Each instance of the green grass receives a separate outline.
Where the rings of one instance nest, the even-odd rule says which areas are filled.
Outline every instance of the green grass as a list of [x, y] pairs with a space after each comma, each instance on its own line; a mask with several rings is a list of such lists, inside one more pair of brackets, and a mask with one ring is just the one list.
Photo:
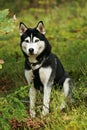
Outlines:
[[[0, 69], [0, 95], [1, 93], [0, 100], [0, 120], [1, 124], [0, 125], [2, 130], [8, 130], [11, 128], [15, 127], [15, 129], [21, 129], [21, 128], [25, 130], [27, 129], [32, 130], [30, 129], [51, 130], [49, 129], [56, 130], [86, 130], [87, 128], [87, 13], [86, 15], [87, 9], [87, 2], [84, 7], [83, 9], [78, 3], [75, 2], [71, 3], [66, 3], [48, 11], [46, 15], [44, 9], [30, 9], [23, 11], [19, 14], [18, 15], [18, 20], [15, 24], [16, 24], [16, 27], [13, 33], [12, 32], [0, 38], [0, 58], [4, 59], [5, 62], [1, 71]], [[20, 49], [19, 27], [19, 22], [22, 21], [27, 25], [30, 27], [32, 27], [36, 26], [39, 20], [43, 20], [46, 30], [46, 36], [50, 42], [52, 46], [52, 52], [53, 52], [59, 57], [65, 68], [68, 71], [75, 82], [75, 85], [74, 96], [76, 100], [75, 104], [69, 106], [64, 114], [59, 111], [59, 106], [61, 101], [60, 92], [53, 90], [51, 96], [50, 111], [51, 111], [49, 115], [43, 118], [40, 117], [40, 108], [42, 107], [41, 100], [42, 99], [38, 99], [38, 100], [37, 109], [37, 118], [33, 119], [30, 118], [28, 111], [28, 103], [22, 103], [21, 100], [27, 100], [28, 102], [28, 87], [26, 87], [26, 81], [24, 77], [24, 58]], [[41, 96], [42, 95], [38, 95], [38, 98]], [[21, 112], [21, 117], [20, 115]]]

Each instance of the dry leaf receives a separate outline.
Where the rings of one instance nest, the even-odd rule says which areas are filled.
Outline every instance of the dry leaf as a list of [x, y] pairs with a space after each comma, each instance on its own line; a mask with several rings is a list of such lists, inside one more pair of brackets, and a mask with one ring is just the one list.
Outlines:
[[0, 59], [0, 64], [4, 64], [4, 60]]

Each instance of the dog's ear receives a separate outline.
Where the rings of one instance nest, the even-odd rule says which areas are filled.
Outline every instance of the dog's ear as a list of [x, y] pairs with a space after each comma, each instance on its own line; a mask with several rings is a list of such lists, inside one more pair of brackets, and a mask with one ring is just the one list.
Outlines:
[[40, 22], [38, 23], [36, 28], [40, 33], [45, 34], [46, 33], [45, 30], [44, 25], [42, 21], [38, 21]]
[[27, 27], [24, 23], [20, 22], [19, 28], [20, 32], [20, 36], [22, 36], [28, 28]]

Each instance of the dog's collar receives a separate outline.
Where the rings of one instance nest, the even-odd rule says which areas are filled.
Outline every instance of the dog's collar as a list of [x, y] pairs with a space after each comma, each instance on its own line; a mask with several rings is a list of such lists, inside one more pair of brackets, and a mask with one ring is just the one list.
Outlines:
[[33, 62], [29, 63], [33, 66], [35, 66], [41, 63], [39, 62], [31, 63]]
[[35, 65], [31, 64], [31, 68], [33, 71], [38, 69], [43, 65], [41, 64], [37, 64]]
[[44, 57], [39, 60], [39, 61], [34, 63], [30, 63], [31, 69], [34, 70], [38, 69], [42, 66], [45, 61], [46, 60], [47, 60], [49, 56], [48, 57]]
[[51, 55], [49, 54], [46, 58], [46, 56], [39, 58], [39, 60], [37, 62], [33, 63], [34, 62], [29, 62], [29, 58], [27, 64], [29, 64], [29, 65], [32, 70], [33, 71], [41, 68], [41, 67], [49, 57]]
[[30, 63], [30, 65], [33, 71], [34, 70], [39, 69], [41, 67], [45, 60], [45, 58], [41, 58], [38, 62], [34, 63]]

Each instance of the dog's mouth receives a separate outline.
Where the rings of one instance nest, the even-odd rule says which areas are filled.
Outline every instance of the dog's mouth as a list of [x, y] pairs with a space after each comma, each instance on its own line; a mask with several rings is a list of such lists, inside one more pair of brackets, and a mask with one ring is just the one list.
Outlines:
[[32, 52], [30, 53], [29, 51], [28, 56], [31, 57], [37, 57], [38, 56], [37, 53]]
[[33, 53], [29, 53], [29, 57], [30, 56], [36, 55]]
[[32, 48], [30, 48], [28, 52], [29, 56], [35, 56], [33, 55], [37, 56], [39, 53], [40, 52], [36, 51]]
[[32, 51], [34, 50], [30, 51], [29, 50], [28, 55], [30, 57], [34, 57], [32, 56], [37, 57], [39, 55], [39, 51]]
[[31, 54], [27, 55], [29, 56], [29, 62], [32, 63], [36, 63], [37, 62], [36, 57], [37, 59], [37, 55], [35, 54]]
[[37, 54], [33, 53], [28, 53], [29, 58], [30, 57], [34, 57], [32, 56], [36, 57], [39, 56]]

